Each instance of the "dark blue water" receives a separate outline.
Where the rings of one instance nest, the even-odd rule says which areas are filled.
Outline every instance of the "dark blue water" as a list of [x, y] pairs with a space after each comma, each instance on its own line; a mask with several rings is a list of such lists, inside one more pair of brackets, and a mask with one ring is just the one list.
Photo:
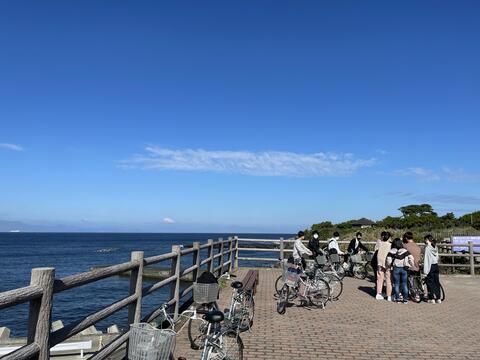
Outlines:
[[[145, 252], [145, 257], [171, 252], [171, 245], [189, 245], [196, 241], [204, 243], [209, 239], [226, 238], [233, 234], [125, 234], [115, 233], [109, 234], [91, 233], [0, 233], [0, 292], [29, 285], [31, 269], [37, 267], [55, 267], [57, 278], [90, 270], [95, 266], [111, 265], [129, 261], [132, 251], [141, 250]], [[81, 318], [127, 296], [129, 289], [129, 279], [122, 277], [112, 277], [55, 295], [52, 320], [62, 320], [65, 325]], [[5, 326], [10, 328], [13, 336], [25, 336], [29, 305], [23, 304], [12, 308], [0, 310], [0, 327]], [[163, 289], [143, 299], [142, 315], [145, 315], [169, 298], [168, 289]], [[113, 323], [125, 328], [127, 320], [127, 310], [125, 309], [98, 323], [97, 328], [103, 330]], [[289, 234], [241, 234], [240, 237], [255, 238], [268, 238], [289, 237]], [[279, 255], [267, 253], [249, 253], [243, 256], [274, 257]], [[189, 254], [182, 259], [183, 266], [191, 266], [192, 259]], [[167, 261], [156, 266], [167, 267], [171, 264]], [[268, 266], [268, 263], [255, 263], [256, 266]]]

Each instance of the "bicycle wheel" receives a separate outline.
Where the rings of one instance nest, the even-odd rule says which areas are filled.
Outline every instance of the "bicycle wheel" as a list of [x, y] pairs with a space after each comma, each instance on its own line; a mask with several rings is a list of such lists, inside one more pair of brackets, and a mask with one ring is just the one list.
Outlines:
[[308, 298], [313, 306], [315, 306], [324, 308], [326, 303], [331, 299], [330, 287], [327, 281], [323, 279], [315, 279], [313, 280], [309, 280], [312, 289], [308, 295]]
[[229, 329], [223, 332], [217, 336], [212, 337], [211, 341], [209, 341], [207, 352], [207, 360], [243, 360], [243, 351], [244, 347], [243, 342], [234, 330]]
[[440, 290], [441, 300], [442, 302], [445, 301], [445, 292], [443, 287], [440, 283], [439, 286], [440, 284]]
[[[275, 283], [275, 287], [277, 295], [280, 295], [280, 293], [284, 285], [283, 278], [282, 274], [281, 276], [278, 277]], [[289, 291], [288, 301], [292, 301], [294, 300], [296, 296], [296, 292], [294, 291]]]
[[324, 280], [326, 280], [327, 281], [330, 288], [330, 296], [333, 301], [338, 300], [343, 291], [343, 283], [342, 281], [337, 275], [329, 273], [330, 274], [325, 274], [325, 276]]
[[251, 293], [243, 293], [241, 300], [239, 304], [237, 304], [238, 307], [235, 312], [234, 316], [238, 323], [238, 329], [243, 332], [250, 329], [253, 324], [254, 312], [255, 303], [254, 305], [254, 299]]
[[286, 306], [288, 299], [287, 301], [289, 294], [289, 287], [286, 285], [284, 285], [281, 291], [277, 301], [277, 312], [282, 315], [285, 314], [286, 310]]
[[333, 266], [334, 270], [339, 278], [340, 278], [342, 281], [346, 274], [345, 269], [344, 269], [342, 264], [340, 263], [335, 263]]
[[419, 303], [422, 301], [424, 292], [423, 287], [421, 283], [421, 280], [414, 276], [410, 276], [408, 280], [408, 287], [410, 300], [414, 302]]
[[[201, 316], [196, 319], [189, 319], [187, 332], [190, 343], [192, 349], [197, 350], [203, 348], [205, 341], [208, 327], [208, 323], [202, 319], [201, 320]], [[211, 303], [203, 310], [206, 312], [214, 310], [218, 310], [218, 306], [215, 301], [215, 303]]]
[[352, 269], [354, 277], [362, 280], [366, 278], [367, 274], [367, 272], [365, 268], [366, 267], [361, 264], [354, 264]]
[[189, 338], [191, 349], [198, 350], [203, 348], [207, 334], [208, 324], [207, 322], [201, 319], [190, 319], [188, 325], [188, 340]]

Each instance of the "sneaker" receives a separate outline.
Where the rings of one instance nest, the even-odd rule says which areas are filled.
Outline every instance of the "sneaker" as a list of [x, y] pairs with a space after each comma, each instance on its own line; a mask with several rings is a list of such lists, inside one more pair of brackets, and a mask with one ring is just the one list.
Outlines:
[[435, 300], [428, 300], [428, 303], [433, 304], [435, 304]]
[[375, 298], [377, 300], [384, 300], [384, 298], [381, 294], [377, 294]]
[[409, 301], [404, 299], [402, 302], [404, 303], [402, 304], [407, 304], [408, 302]]
[[392, 301], [392, 297], [390, 296], [388, 296], [387, 299], [388, 302], [391, 302]]
[[441, 304], [443, 302], [439, 299], [437, 300], [436, 301], [437, 304]]

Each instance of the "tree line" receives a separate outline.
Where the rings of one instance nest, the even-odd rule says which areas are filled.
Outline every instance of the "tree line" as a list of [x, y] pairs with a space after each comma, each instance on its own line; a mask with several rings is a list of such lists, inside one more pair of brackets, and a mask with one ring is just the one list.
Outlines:
[[[441, 216], [438, 215], [430, 204], [415, 204], [402, 207], [398, 209], [402, 215], [400, 216], [388, 216], [383, 219], [376, 222], [376, 227], [395, 230], [407, 230], [428, 231], [458, 227], [472, 227], [480, 231], [480, 211], [469, 213], [457, 218], [453, 212], [449, 212]], [[325, 221], [312, 225], [308, 232], [315, 230], [319, 232], [321, 238], [325, 238], [331, 236], [332, 231], [352, 230], [352, 227], [356, 220], [351, 220], [335, 224], [329, 221]]]

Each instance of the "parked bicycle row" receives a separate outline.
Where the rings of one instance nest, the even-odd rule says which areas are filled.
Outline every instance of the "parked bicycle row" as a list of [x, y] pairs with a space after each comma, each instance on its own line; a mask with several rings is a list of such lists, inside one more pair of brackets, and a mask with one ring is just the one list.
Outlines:
[[[243, 343], [239, 333], [249, 330], [253, 324], [254, 312], [254, 301], [252, 289], [246, 289], [241, 281], [232, 281], [230, 285], [232, 290], [229, 308], [223, 311], [220, 310], [217, 301], [219, 293], [219, 279], [229, 280], [235, 276], [227, 273], [217, 278], [211, 272], [204, 272], [193, 285], [193, 298], [194, 304], [175, 319], [169, 312], [166, 304], [161, 309], [161, 314], [151, 323], [132, 324], [129, 340], [128, 355], [129, 360], [171, 360], [174, 354], [177, 334], [186, 326], [191, 349], [199, 350], [198, 358], [202, 360], [243, 359]], [[177, 360], [185, 360], [183, 357]]]

